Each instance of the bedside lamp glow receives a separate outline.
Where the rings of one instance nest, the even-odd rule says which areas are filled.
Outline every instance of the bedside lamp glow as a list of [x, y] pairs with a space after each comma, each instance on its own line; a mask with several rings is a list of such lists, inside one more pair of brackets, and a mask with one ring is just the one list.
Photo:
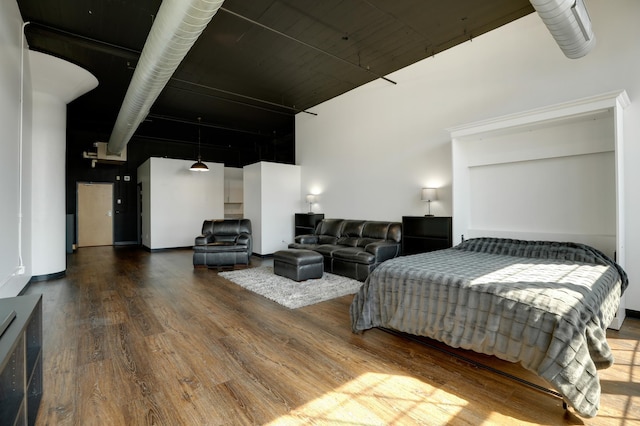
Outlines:
[[309, 214], [313, 214], [312, 208], [312, 204], [316, 201], [316, 195], [312, 194], [307, 194], [306, 197], [306, 202], [309, 203]]
[[431, 213], [430, 207], [431, 201], [437, 200], [437, 193], [436, 188], [422, 188], [421, 196], [421, 200], [424, 201], [428, 202], [428, 213], [424, 216], [434, 216]]

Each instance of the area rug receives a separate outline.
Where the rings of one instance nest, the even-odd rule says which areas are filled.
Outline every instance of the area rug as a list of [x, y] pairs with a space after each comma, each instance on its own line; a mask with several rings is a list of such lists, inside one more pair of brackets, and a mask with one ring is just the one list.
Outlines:
[[249, 290], [259, 294], [284, 306], [293, 309], [314, 304], [342, 296], [356, 293], [362, 284], [362, 282], [341, 276], [324, 272], [322, 278], [298, 282], [274, 274], [272, 266], [263, 266], [240, 270], [220, 272], [219, 275]]

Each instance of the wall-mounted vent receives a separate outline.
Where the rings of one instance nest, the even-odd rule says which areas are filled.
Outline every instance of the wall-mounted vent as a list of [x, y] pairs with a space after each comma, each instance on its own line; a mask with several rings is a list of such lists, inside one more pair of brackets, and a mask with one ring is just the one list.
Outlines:
[[90, 165], [94, 168], [97, 163], [110, 164], [116, 164], [118, 165], [126, 163], [127, 159], [127, 151], [125, 147], [120, 154], [112, 154], [108, 153], [107, 148], [108, 142], [95, 142], [94, 146], [97, 150], [94, 152], [83, 152], [83, 158], [92, 160]]

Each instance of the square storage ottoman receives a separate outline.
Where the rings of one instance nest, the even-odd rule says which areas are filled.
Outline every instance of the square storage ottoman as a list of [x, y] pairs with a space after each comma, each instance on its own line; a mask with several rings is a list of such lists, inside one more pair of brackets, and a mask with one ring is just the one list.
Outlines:
[[310, 279], [317, 279], [323, 277], [323, 256], [315, 251], [302, 249], [289, 249], [274, 252], [274, 274], [282, 276], [297, 281], [302, 281]]

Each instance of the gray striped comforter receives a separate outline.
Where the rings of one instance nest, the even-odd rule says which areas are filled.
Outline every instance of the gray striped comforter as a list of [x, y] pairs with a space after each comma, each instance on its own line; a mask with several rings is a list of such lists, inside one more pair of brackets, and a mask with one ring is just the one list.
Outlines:
[[600, 387], [597, 370], [611, 366], [614, 359], [606, 340], [606, 329], [616, 313], [621, 295], [627, 285], [627, 276], [620, 267], [602, 253], [588, 246], [572, 243], [538, 242], [488, 238], [480, 238], [467, 241], [451, 249], [397, 258], [387, 261], [374, 270], [356, 295], [351, 306], [352, 330], [358, 332], [374, 327], [384, 327], [439, 340], [449, 345], [495, 356], [508, 361], [518, 362], [548, 381], [580, 415], [594, 417], [599, 409]]

